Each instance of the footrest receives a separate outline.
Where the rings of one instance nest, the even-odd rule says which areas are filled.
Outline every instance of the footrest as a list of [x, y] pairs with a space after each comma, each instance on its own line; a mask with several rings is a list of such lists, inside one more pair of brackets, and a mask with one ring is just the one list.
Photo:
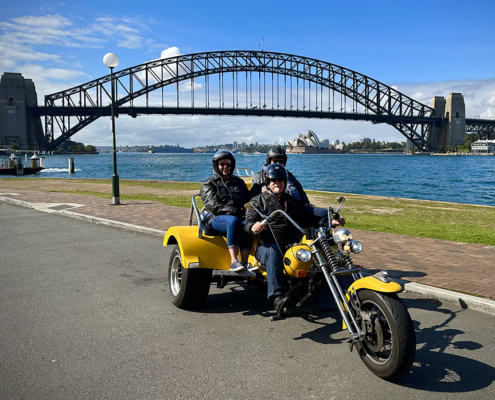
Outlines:
[[255, 272], [248, 271], [246, 270], [237, 272], [228, 270], [213, 270], [212, 276], [222, 276], [237, 277], [235, 276], [244, 277], [252, 277], [257, 276]]

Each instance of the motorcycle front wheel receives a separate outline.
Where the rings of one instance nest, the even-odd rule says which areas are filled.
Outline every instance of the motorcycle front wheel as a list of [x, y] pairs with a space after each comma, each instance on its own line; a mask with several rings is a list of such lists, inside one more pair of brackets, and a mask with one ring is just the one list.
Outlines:
[[376, 375], [386, 380], [392, 381], [397, 379], [409, 371], [415, 359], [416, 345], [415, 331], [408, 311], [396, 294], [378, 293], [368, 290], [363, 290], [358, 293], [361, 304], [361, 326], [366, 332], [366, 338], [361, 342], [355, 343], [359, 355], [364, 364]]

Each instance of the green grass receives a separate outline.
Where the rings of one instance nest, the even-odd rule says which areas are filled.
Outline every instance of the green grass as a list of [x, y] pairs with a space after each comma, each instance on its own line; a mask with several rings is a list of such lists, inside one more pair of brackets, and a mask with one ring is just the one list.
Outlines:
[[[119, 180], [119, 184], [122, 186], [136, 186], [154, 188], [169, 190], [195, 190], [200, 191], [201, 183], [189, 182], [161, 181], [120, 180]], [[102, 184], [107, 185], [111, 184], [111, 179], [97, 179], [93, 180], [72, 178], [67, 179], [61, 178], [9, 178], [9, 180], [20, 180], [24, 181], [28, 180], [35, 181], [42, 181], [65, 180], [74, 181], [80, 183]]]
[[[495, 207], [469, 205], [465, 204], [425, 201], [394, 198], [381, 198], [357, 195], [345, 195], [346, 200], [340, 214], [346, 218], [347, 226], [350, 228], [428, 238], [462, 242], [483, 244], [495, 246]], [[320, 202], [335, 206], [337, 194], [332, 193], [310, 192], [308, 194], [318, 196]]]
[[[191, 208], [191, 196], [179, 195], [159, 195], [161, 196], [145, 194], [121, 195], [120, 196], [121, 201], [130, 200], [149, 201], [153, 201], [160, 202], [166, 205], [187, 208]], [[73, 193], [77, 194], [94, 196], [103, 198], [112, 199], [112, 192], [106, 193], [96, 192], [77, 190], [57, 190], [57, 192], [64, 193]], [[203, 206], [201, 199], [197, 198], [196, 201], [199, 208], [201, 209]]]

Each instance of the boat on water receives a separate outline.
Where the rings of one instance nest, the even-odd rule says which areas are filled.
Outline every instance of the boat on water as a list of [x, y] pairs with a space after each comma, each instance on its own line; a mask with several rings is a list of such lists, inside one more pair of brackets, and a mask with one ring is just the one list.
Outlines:
[[40, 159], [35, 153], [31, 158], [31, 165], [28, 167], [23, 166], [21, 161], [15, 154], [11, 154], [8, 160], [4, 162], [2, 161], [0, 165], [0, 175], [11, 175], [15, 176], [20, 175], [31, 175], [39, 172], [45, 168], [40, 165]]

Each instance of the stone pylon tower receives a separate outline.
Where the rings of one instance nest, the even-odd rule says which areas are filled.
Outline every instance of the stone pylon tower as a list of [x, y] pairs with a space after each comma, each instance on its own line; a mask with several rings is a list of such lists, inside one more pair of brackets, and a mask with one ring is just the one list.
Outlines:
[[43, 148], [44, 144], [44, 139], [43, 130], [40, 117], [33, 115], [27, 111], [26, 106], [37, 106], [37, 96], [34, 84], [31, 79], [26, 79], [19, 73], [4, 73], [0, 80], [0, 143], [5, 147], [10, 147], [13, 143], [17, 143], [21, 149], [28, 150], [39, 150]]
[[454, 146], [463, 144], [464, 142], [466, 120], [465, 113], [465, 104], [463, 96], [461, 93], [451, 93], [448, 97], [446, 102], [445, 117], [447, 120], [447, 140], [448, 146]]
[[438, 150], [442, 150], [446, 147], [456, 146], [464, 143], [465, 129], [466, 122], [465, 113], [465, 102], [462, 94], [458, 93], [451, 93], [446, 100], [443, 96], [436, 96], [431, 100], [430, 105], [435, 111], [435, 115], [444, 118], [440, 126], [437, 126], [433, 131], [428, 133], [428, 139], [434, 146]]

